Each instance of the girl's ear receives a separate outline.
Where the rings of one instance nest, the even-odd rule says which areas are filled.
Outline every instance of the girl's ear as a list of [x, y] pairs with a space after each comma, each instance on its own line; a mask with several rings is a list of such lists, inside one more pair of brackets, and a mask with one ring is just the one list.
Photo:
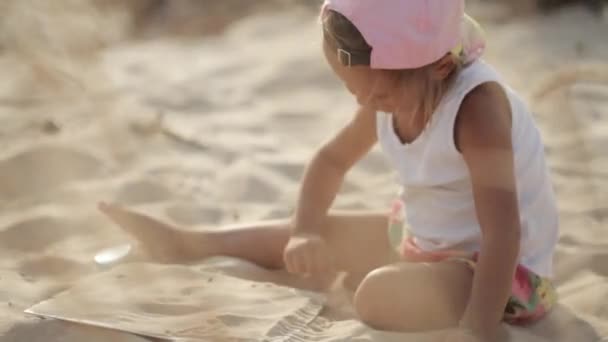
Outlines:
[[431, 77], [437, 81], [446, 79], [454, 69], [456, 66], [451, 54], [447, 54], [438, 61], [433, 64], [431, 71]]

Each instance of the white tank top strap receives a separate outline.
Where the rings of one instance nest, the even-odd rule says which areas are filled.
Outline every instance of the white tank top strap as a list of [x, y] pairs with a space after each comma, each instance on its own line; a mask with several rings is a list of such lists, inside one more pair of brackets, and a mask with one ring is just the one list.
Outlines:
[[466, 96], [477, 87], [485, 83], [494, 82], [501, 84], [502, 80], [491, 68], [484, 67], [484, 61], [477, 61], [463, 70], [449, 91], [441, 102], [436, 111], [437, 116], [435, 117], [438, 121], [435, 128], [438, 134], [437, 138], [444, 140], [443, 143], [448, 152], [459, 154], [456, 147], [454, 134], [456, 119], [463, 101]]

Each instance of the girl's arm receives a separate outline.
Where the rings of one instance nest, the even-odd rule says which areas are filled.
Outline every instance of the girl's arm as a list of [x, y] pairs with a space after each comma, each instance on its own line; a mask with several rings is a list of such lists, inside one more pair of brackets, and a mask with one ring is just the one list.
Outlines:
[[351, 167], [369, 151], [377, 141], [376, 130], [376, 114], [374, 110], [362, 106], [357, 112], [354, 118], [315, 154], [304, 175], [301, 187], [297, 209], [295, 217], [294, 234], [316, 233], [325, 217], [343, 181], [345, 175]]
[[481, 249], [473, 281], [471, 296], [461, 323], [462, 328], [470, 329], [485, 342], [493, 340], [503, 316], [511, 291], [511, 286], [518, 260], [521, 228], [515, 177], [511, 132], [512, 119], [509, 101], [500, 85], [493, 83], [487, 83], [478, 87], [467, 95], [461, 106], [456, 123], [456, 142], [469, 169], [477, 215], [482, 231]]

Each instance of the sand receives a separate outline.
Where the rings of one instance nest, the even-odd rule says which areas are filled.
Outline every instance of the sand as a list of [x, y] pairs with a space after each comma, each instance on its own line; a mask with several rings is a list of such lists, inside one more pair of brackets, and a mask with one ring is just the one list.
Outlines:
[[[31, 64], [8, 43], [0, 57], [4, 80], [0, 88], [0, 289], [0, 341], [145, 341], [142, 336], [33, 317], [23, 311], [95, 276], [103, 291], [121, 293], [122, 287], [92, 261], [98, 250], [131, 241], [129, 237], [96, 211], [97, 200], [112, 200], [191, 229], [288, 215], [295, 204], [299, 178], [313, 151], [350, 117], [355, 104], [321, 60], [318, 28], [314, 14], [301, 8], [279, 13], [258, 13], [238, 21], [220, 35], [193, 37], [158, 36], [140, 41], [125, 41], [106, 35], [95, 58], [52, 62], [66, 74]], [[561, 304], [547, 320], [526, 329], [509, 328], [513, 341], [595, 342], [608, 337], [608, 161], [608, 137], [608, 19], [601, 19], [582, 8], [568, 7], [547, 15], [529, 14], [521, 17], [498, 5], [472, 2], [469, 9], [485, 26], [491, 39], [485, 59], [496, 65], [513, 87], [529, 100], [542, 132], [560, 208], [561, 236], [556, 256], [556, 280]], [[396, 191], [395, 177], [377, 148], [350, 173], [335, 207], [344, 209], [385, 209]], [[373, 331], [350, 317], [334, 318], [322, 315], [311, 322], [303, 340], [328, 341], [433, 341], [433, 334], [392, 334]], [[131, 272], [153, 272], [158, 279], [166, 279], [198, 269], [280, 284], [283, 276], [239, 260], [216, 258], [195, 264], [161, 266], [144, 259], [125, 266]], [[138, 301], [124, 297], [120, 303], [136, 312], [141, 301], [163, 302], [152, 286], [144, 287]], [[273, 305], [250, 306], [251, 312], [272, 313]], [[184, 283], [165, 281], [166, 291], [178, 292]], [[230, 297], [230, 286], [215, 288], [213, 293]], [[242, 334], [243, 326], [226, 324], [224, 328]], [[279, 297], [286, 287], [276, 287], [273, 294]], [[83, 305], [83, 312], [95, 312], [95, 308]]]

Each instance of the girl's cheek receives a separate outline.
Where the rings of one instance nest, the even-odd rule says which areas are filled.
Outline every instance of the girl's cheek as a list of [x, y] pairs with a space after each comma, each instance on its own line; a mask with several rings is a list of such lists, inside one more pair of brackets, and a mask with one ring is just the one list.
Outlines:
[[372, 95], [370, 89], [364, 85], [360, 85], [359, 87], [355, 89], [354, 95], [356, 96], [357, 100], [360, 105], [366, 105], [370, 104], [373, 99], [371, 95]]
[[372, 104], [376, 107], [381, 107], [381, 109], [386, 110], [386, 108], [391, 106], [394, 102], [393, 97], [389, 88], [382, 84], [378, 84], [373, 90], [370, 90], [369, 96], [371, 104]]
[[419, 90], [415, 87], [411, 85], [402, 85], [398, 87], [395, 87], [395, 91], [391, 95], [392, 100], [395, 105], [406, 111], [413, 110], [418, 98], [422, 95]]

